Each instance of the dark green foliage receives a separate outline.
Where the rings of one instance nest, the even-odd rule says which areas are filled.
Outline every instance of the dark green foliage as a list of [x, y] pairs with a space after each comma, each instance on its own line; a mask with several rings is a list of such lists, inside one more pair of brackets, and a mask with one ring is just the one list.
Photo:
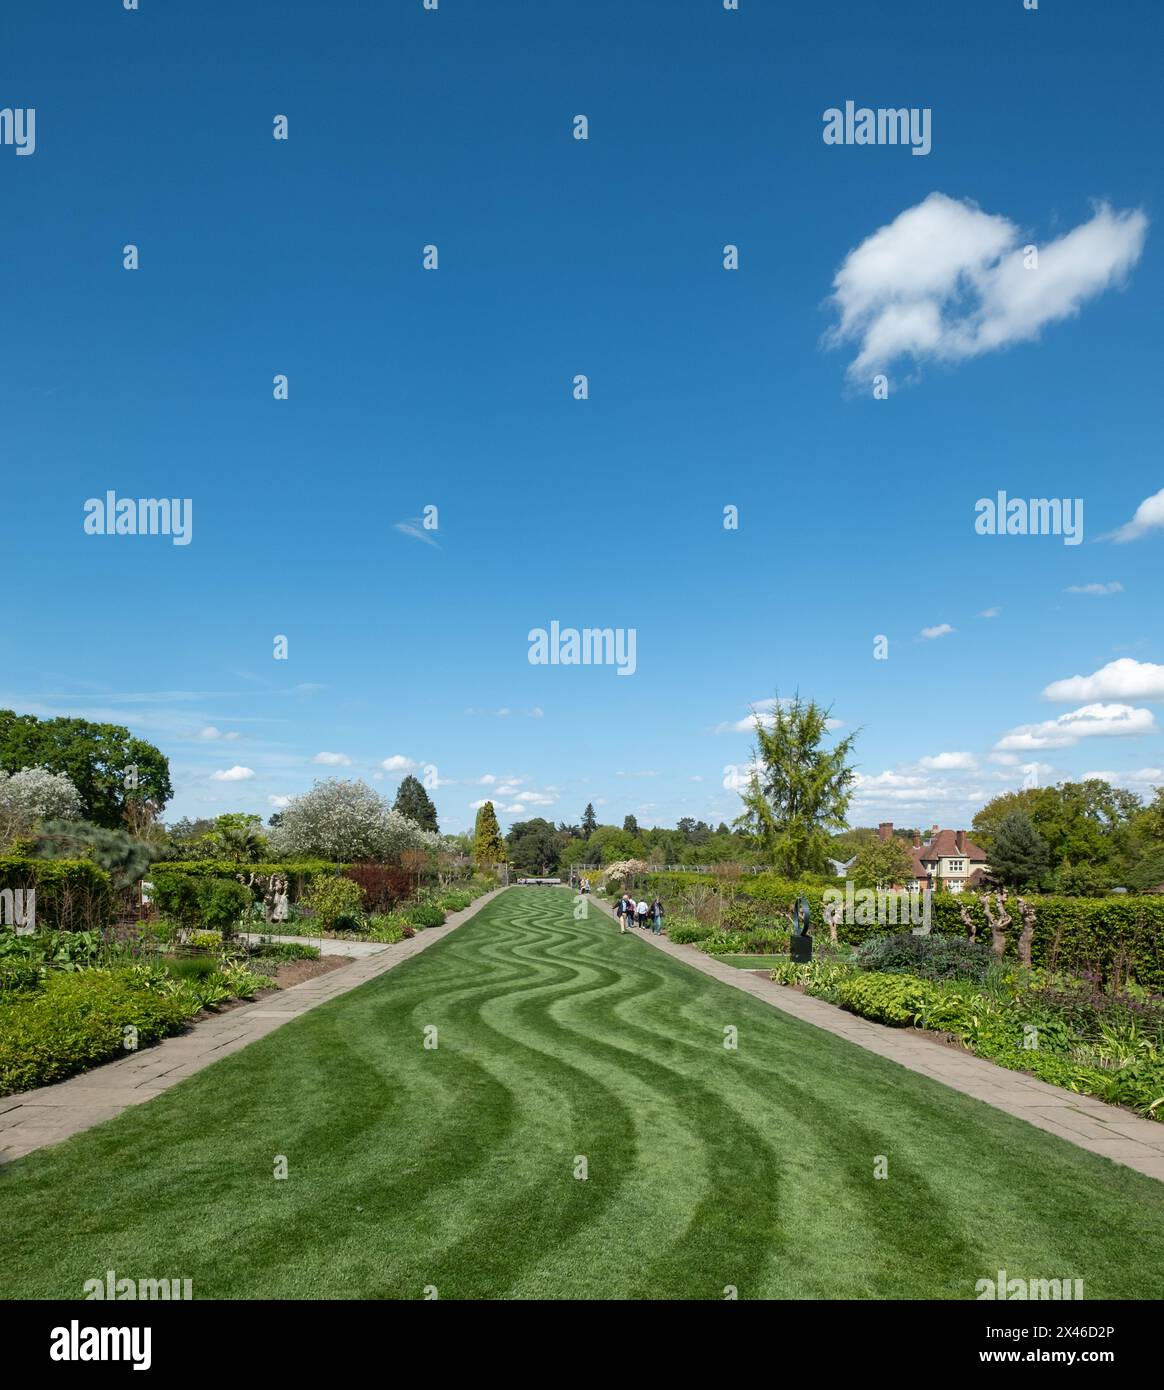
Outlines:
[[153, 858], [148, 845], [123, 830], [106, 828], [98, 825], [72, 821], [47, 822], [41, 827], [36, 840], [34, 852], [36, 858], [74, 860], [89, 859], [109, 874], [114, 888], [128, 888], [146, 875]]
[[402, 915], [408, 923], [417, 928], [431, 928], [443, 925], [445, 920], [445, 912], [436, 902], [420, 902], [412, 905], [405, 909]]
[[319, 960], [321, 954], [319, 948], [300, 943], [265, 941], [251, 946], [248, 957], [264, 962], [281, 963], [299, 960]]
[[509, 861], [520, 872], [534, 876], [551, 875], [556, 872], [562, 847], [554, 826], [542, 817], [527, 821], [514, 823], [506, 837]]
[[991, 877], [999, 883], [1019, 888], [1038, 883], [1049, 867], [1050, 857], [1047, 844], [1035, 829], [1029, 817], [1021, 812], [1013, 812], [1001, 820], [995, 830], [989, 857]]
[[394, 803], [394, 809], [426, 831], [438, 832], [439, 828], [436, 808], [427, 791], [419, 779], [412, 775], [407, 775], [401, 780]]
[[[167, 759], [154, 745], [132, 736], [126, 727], [65, 717], [40, 720], [31, 715], [18, 715], [10, 710], [0, 710], [0, 767], [9, 772], [37, 766], [68, 775], [81, 796], [84, 818], [101, 827], [114, 828], [122, 826], [127, 799], [146, 800], [161, 808], [173, 794]], [[137, 786], [127, 788], [127, 775], [133, 770]]]
[[962, 978], [981, 982], [986, 979], [993, 957], [988, 946], [982, 943], [973, 943], [963, 938], [933, 934], [919, 935], [904, 931], [874, 937], [855, 948], [858, 961], [864, 970], [891, 973], [909, 973], [923, 978], [938, 979]]
[[199, 926], [228, 933], [242, 915], [248, 910], [253, 899], [249, 888], [235, 880], [172, 871], [173, 866], [168, 865], [154, 874], [151, 897], [162, 912], [187, 926]]

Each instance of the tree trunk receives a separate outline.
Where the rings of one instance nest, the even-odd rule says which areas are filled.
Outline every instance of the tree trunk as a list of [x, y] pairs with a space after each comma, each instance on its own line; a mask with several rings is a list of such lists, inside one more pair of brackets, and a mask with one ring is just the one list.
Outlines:
[[1011, 925], [1013, 920], [1006, 909], [1006, 893], [1004, 889], [998, 893], [998, 915], [997, 920], [992, 912], [989, 892], [983, 893], [981, 899], [984, 911], [991, 929], [991, 948], [994, 955], [1001, 961], [1005, 953], [1007, 941], [1005, 930]]
[[963, 904], [959, 904], [959, 910], [962, 920], [968, 931], [968, 940], [972, 943], [976, 942], [977, 936], [977, 925], [972, 916], [967, 906]]
[[1036, 910], [1021, 897], [1016, 898], [1023, 925], [1017, 944], [1017, 950], [1020, 963], [1029, 970], [1032, 964], [1032, 946], [1036, 923]]

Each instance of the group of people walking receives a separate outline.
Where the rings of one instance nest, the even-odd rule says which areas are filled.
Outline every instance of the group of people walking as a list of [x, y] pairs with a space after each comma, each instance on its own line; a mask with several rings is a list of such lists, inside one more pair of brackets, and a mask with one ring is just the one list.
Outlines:
[[618, 919], [620, 932], [624, 934], [628, 926], [652, 930], [656, 935], [662, 931], [664, 916], [663, 904], [657, 896], [649, 906], [645, 899], [637, 902], [625, 892], [615, 905], [615, 914]]

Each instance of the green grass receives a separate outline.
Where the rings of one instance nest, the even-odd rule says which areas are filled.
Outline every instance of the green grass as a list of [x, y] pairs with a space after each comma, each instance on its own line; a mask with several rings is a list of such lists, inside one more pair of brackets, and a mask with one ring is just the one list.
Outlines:
[[[1159, 1297], [1164, 1287], [1164, 1187], [785, 1015], [618, 931], [605, 913], [574, 921], [570, 895], [511, 891], [416, 959], [295, 1021], [152, 1100], [58, 1147], [0, 1168], [0, 1297], [79, 1297], [86, 1278], [191, 1277], [197, 1298], [420, 1298], [429, 1284], [444, 1298], [722, 1298], [729, 1284], [743, 1297], [972, 1298], [978, 1278], [1082, 1278], [1087, 1298]], [[276, 1155], [287, 1157], [288, 1180], [272, 1179]], [[738, 1051], [722, 1046], [727, 1025], [738, 1029]], [[888, 1158], [888, 1180], [874, 1180], [876, 1156]], [[422, 1047], [428, 1025], [439, 1029], [439, 1048]], [[574, 1178], [576, 1157], [586, 1156], [588, 1180]]]

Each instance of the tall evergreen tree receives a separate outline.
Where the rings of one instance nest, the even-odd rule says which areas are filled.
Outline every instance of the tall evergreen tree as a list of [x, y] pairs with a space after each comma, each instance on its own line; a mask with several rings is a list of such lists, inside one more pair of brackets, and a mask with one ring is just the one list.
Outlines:
[[1016, 811], [1006, 816], [996, 827], [989, 859], [991, 875], [1008, 887], [1021, 888], [1037, 882], [1049, 866], [1050, 856], [1048, 846], [1027, 815]]
[[623, 830], [628, 833], [636, 836], [640, 833], [637, 819], [632, 813], [624, 818], [624, 823]]
[[475, 826], [473, 860], [478, 869], [484, 869], [496, 864], [507, 862], [507, 853], [493, 805], [490, 800], [478, 809]]
[[393, 808], [427, 831], [439, 832], [439, 828], [436, 808], [421, 781], [411, 774], [404, 777], [399, 786]]
[[593, 804], [588, 802], [582, 818], [581, 827], [583, 835], [588, 837], [594, 833], [598, 826], [597, 820]]

